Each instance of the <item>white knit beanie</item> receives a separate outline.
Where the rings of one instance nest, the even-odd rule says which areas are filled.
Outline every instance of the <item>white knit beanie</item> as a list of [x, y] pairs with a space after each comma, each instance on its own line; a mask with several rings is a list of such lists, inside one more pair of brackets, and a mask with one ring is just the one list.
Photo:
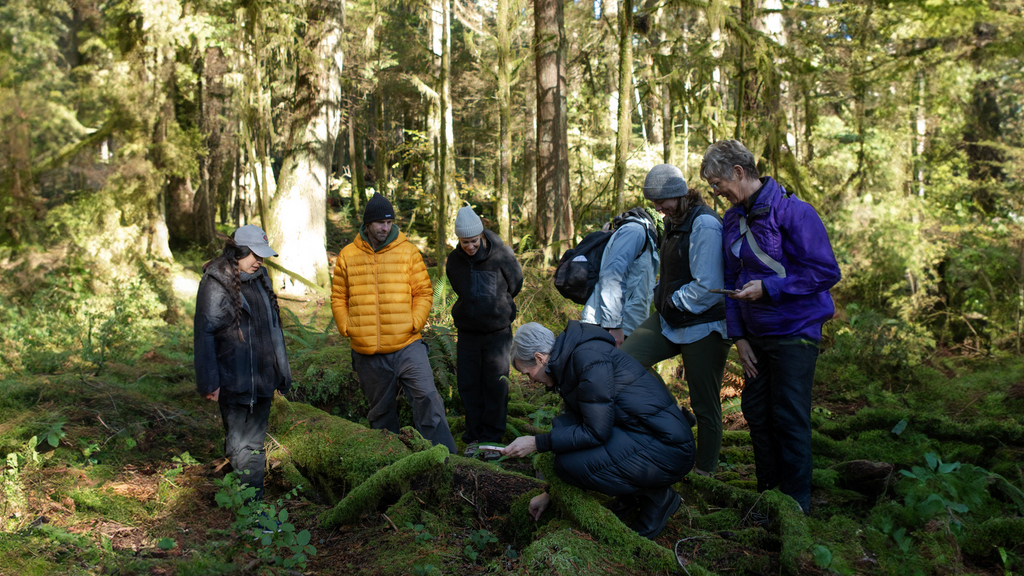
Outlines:
[[457, 237], [462, 238], [472, 238], [482, 233], [484, 228], [482, 221], [470, 206], [465, 206], [459, 209], [454, 225], [454, 231]]

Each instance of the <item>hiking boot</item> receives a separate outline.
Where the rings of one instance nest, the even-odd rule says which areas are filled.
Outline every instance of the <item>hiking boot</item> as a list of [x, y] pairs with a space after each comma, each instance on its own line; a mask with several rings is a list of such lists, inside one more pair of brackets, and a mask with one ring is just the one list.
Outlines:
[[681, 503], [681, 497], [670, 487], [647, 489], [637, 494], [640, 505], [640, 510], [636, 520], [630, 527], [641, 536], [652, 539], [659, 535], [663, 530], [669, 519], [678, 509]]
[[606, 503], [605, 507], [621, 520], [624, 521], [639, 508], [639, 501], [635, 495], [630, 494], [616, 497]]
[[467, 444], [465, 449], [463, 455], [468, 458], [473, 458], [478, 451], [478, 442], [474, 442]]

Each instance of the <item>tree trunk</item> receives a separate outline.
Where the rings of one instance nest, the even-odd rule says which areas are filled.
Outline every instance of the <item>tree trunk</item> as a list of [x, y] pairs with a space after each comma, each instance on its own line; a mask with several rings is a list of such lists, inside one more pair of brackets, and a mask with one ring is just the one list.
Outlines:
[[625, 208], [625, 190], [626, 164], [629, 153], [629, 140], [632, 130], [632, 114], [631, 97], [633, 92], [632, 85], [632, 43], [633, 19], [632, 0], [620, 0], [621, 4], [618, 11], [619, 43], [619, 64], [618, 68], [619, 82], [618, 90], [619, 94], [617, 122], [617, 135], [615, 151], [614, 183], [616, 212], [622, 212]]
[[361, 220], [362, 212], [361, 204], [365, 196], [364, 172], [365, 168], [363, 157], [362, 139], [358, 132], [358, 125], [356, 121], [358, 102], [354, 94], [349, 93], [348, 129], [349, 162], [351, 174], [351, 188], [352, 212], [354, 217]]
[[[327, 286], [330, 279], [326, 253], [326, 201], [333, 154], [333, 144], [340, 127], [340, 82], [342, 63], [340, 16], [337, 4], [328, 0], [312, 0], [307, 7], [306, 44], [312, 47], [310, 58], [300, 60], [296, 89], [296, 107], [286, 155], [283, 161], [278, 189], [271, 202], [272, 218], [267, 232], [280, 256], [279, 265], [321, 286]], [[292, 294], [301, 294], [307, 291], [306, 284], [283, 274], [280, 291]]]
[[539, 239], [538, 231], [540, 227], [540, 216], [538, 212], [537, 139], [535, 70], [525, 66], [523, 71], [524, 115], [523, 160], [523, 172], [522, 177], [523, 187], [521, 209], [522, 222], [529, 225], [527, 229], [533, 232], [535, 240]]
[[511, 121], [511, 44], [509, 26], [510, 0], [498, 0], [496, 24], [497, 30], [498, 60], [499, 145], [498, 172], [498, 206], [496, 212], [500, 235], [507, 246], [512, 244], [510, 217], [510, 201], [509, 182], [511, 170], [512, 142], [510, 125]]
[[534, 10], [537, 89], [537, 177], [539, 221], [538, 241], [544, 248], [544, 263], [553, 263], [560, 252], [562, 242], [571, 240], [574, 235], [571, 206], [569, 202], [565, 59], [564, 24], [562, 0], [536, 0]]
[[230, 139], [224, 138], [226, 130], [232, 124], [224, 119], [224, 103], [229, 93], [223, 82], [223, 77], [229, 67], [220, 47], [211, 47], [206, 49], [202, 64], [201, 83], [201, 106], [200, 129], [206, 136], [207, 155], [200, 160], [201, 183], [193, 205], [195, 240], [198, 244], [206, 246], [213, 244], [215, 239], [215, 224], [218, 193], [226, 158], [230, 152]]

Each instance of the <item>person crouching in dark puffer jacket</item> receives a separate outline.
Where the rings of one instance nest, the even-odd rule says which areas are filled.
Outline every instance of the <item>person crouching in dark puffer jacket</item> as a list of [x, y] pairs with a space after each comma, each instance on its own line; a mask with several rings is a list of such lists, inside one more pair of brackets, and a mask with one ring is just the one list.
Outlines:
[[[639, 509], [636, 519], [630, 527], [644, 537], [655, 538], [680, 506], [680, 497], [671, 487], [692, 469], [695, 456], [694, 440], [690, 427], [669, 391], [636, 360], [616, 348], [614, 338], [604, 329], [571, 321], [557, 339], [550, 330], [537, 323], [524, 324], [515, 334], [512, 351], [513, 367], [535, 382], [557, 391], [565, 402], [565, 412], [554, 419], [552, 432], [518, 438], [501, 452], [508, 457], [524, 457], [536, 451], [555, 453], [555, 472], [563, 481], [580, 488], [600, 492], [614, 497], [607, 506], [622, 520]], [[529, 512], [537, 520], [550, 503], [550, 496], [545, 492], [531, 500]]]

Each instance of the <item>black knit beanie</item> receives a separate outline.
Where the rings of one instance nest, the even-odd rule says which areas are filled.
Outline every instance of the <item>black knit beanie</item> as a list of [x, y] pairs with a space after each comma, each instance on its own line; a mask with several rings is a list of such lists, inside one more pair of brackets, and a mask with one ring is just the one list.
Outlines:
[[363, 224], [366, 225], [372, 222], [384, 220], [395, 220], [395, 214], [392, 204], [381, 194], [375, 192], [371, 199], [368, 202], [365, 209], [363, 219]]

